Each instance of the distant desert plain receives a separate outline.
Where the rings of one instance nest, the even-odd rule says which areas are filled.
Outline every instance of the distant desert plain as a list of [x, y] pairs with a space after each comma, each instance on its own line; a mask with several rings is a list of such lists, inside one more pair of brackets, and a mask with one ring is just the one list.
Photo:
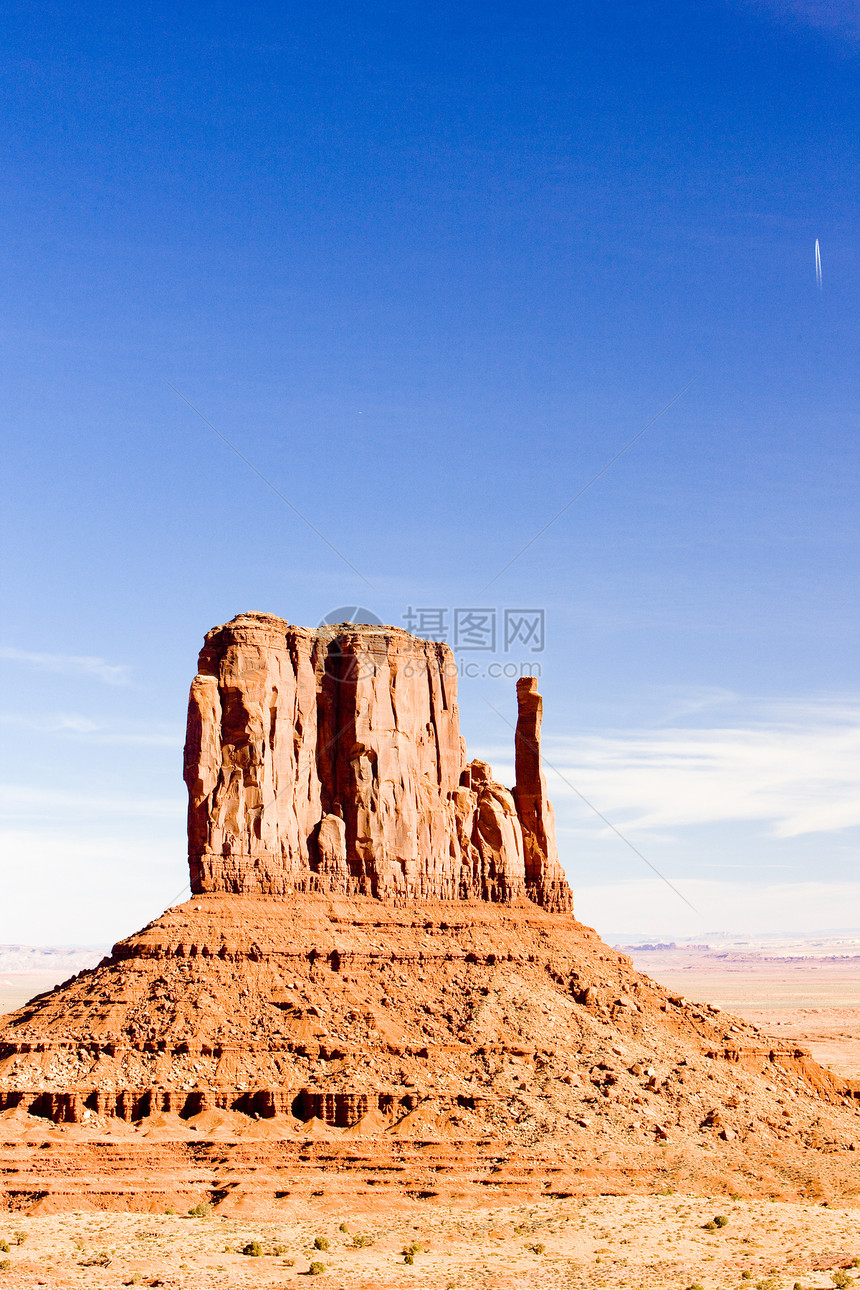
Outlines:
[[821, 1065], [856, 1079], [860, 1077], [860, 932], [805, 937], [711, 938], [704, 945], [620, 946], [633, 960], [635, 967], [654, 979], [692, 999], [710, 1002], [755, 1024], [781, 1040], [792, 1039], [808, 1049]]

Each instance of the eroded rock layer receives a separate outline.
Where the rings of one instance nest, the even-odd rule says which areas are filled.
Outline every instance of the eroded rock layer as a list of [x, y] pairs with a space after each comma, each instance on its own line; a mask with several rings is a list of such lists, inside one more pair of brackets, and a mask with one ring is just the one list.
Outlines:
[[551, 914], [526, 901], [505, 905], [479, 901], [386, 903], [373, 898], [308, 894], [277, 898], [216, 893], [193, 897], [116, 946], [109, 960], [10, 1015], [0, 1035], [0, 1206], [26, 1206], [63, 1193], [73, 1205], [129, 1206], [228, 1199], [234, 1189], [267, 1201], [320, 1189], [374, 1195], [529, 1194], [672, 1184], [728, 1186], [742, 1194], [835, 1195], [855, 1186], [860, 1113], [849, 1082], [824, 1070], [796, 1046], [781, 1045], [712, 1006], [691, 1004], [650, 981], [569, 915]]
[[311, 631], [270, 615], [246, 614], [208, 633], [190, 693], [184, 774], [189, 793], [189, 858], [193, 892], [274, 893], [315, 890], [389, 898], [516, 900], [524, 895], [548, 909], [570, 909], [572, 898], [556, 853], [553, 817], [540, 765], [540, 699], [533, 679], [518, 683], [517, 784], [512, 792], [495, 782], [486, 763], [467, 763], [456, 699], [457, 665], [447, 646], [422, 640], [394, 627], [345, 626]]

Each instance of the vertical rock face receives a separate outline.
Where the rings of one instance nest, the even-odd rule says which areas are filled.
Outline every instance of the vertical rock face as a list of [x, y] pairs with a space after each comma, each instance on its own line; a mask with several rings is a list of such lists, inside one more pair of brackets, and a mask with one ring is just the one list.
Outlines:
[[247, 613], [208, 633], [190, 693], [184, 774], [189, 793], [188, 836], [192, 891], [281, 893], [317, 889], [377, 896], [508, 901], [526, 896], [551, 908], [570, 909], [571, 897], [556, 855], [552, 812], [539, 766], [540, 699], [533, 685], [518, 687], [517, 788], [513, 793], [494, 781], [486, 763], [466, 765], [456, 700], [457, 665], [447, 646], [419, 639], [397, 628], [346, 625], [312, 631], [269, 615]]
[[313, 634], [264, 615], [245, 615], [207, 634], [190, 695], [183, 776], [189, 791], [188, 835], [192, 890], [283, 892], [301, 885], [308, 873], [314, 836], [323, 814], [316, 760], [318, 706]]

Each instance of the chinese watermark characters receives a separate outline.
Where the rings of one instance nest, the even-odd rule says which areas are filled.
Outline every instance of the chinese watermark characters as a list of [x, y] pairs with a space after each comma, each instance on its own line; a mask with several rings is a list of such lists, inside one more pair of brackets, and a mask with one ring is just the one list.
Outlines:
[[425, 639], [449, 643], [454, 650], [496, 652], [500, 646], [503, 653], [510, 653], [514, 648], [525, 649], [532, 654], [544, 652], [546, 639], [545, 610], [535, 608], [449, 607], [409, 607], [402, 616], [410, 633]]

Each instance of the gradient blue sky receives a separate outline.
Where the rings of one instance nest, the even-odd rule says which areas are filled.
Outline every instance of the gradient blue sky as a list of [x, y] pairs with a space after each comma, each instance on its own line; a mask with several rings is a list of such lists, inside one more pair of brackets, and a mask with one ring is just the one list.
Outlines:
[[[187, 688], [205, 629], [250, 608], [313, 625], [338, 605], [361, 604], [398, 626], [409, 607], [543, 607], [548, 645], [540, 658], [550, 785], [579, 914], [606, 934], [811, 929], [860, 925], [858, 607], [858, 94], [860, 14], [837, 0], [402, 5], [321, 1], [312, 5], [7, 5], [0, 37], [3, 161], [0, 171], [0, 315], [4, 418], [2, 701], [4, 887], [0, 940], [84, 944], [124, 935], [177, 898], [185, 878], [181, 749]], [[461, 717], [469, 748], [511, 779], [512, 680], [463, 679]], [[691, 379], [686, 394], [487, 591], [484, 585]], [[173, 384], [364, 574], [365, 582], [260, 481], [167, 386]], [[573, 783], [693, 902], [693, 913], [568, 788]], [[814, 239], [821, 240], [822, 291], [814, 275]]]

